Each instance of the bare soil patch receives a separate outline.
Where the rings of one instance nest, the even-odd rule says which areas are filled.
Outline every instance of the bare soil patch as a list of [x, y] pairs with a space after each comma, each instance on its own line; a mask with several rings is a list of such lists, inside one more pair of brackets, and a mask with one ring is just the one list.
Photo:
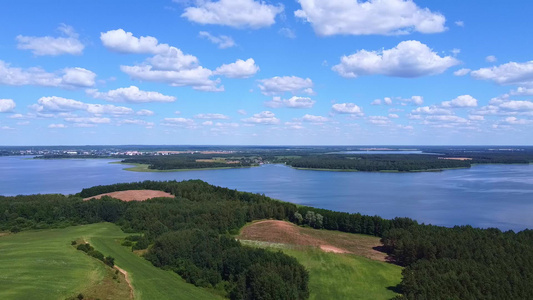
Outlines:
[[300, 246], [310, 246], [319, 248], [323, 251], [327, 252], [342, 253], [348, 253], [357, 255], [380, 261], [387, 261], [387, 255], [374, 249], [382, 246], [379, 238], [375, 237], [341, 232], [300, 227], [290, 222], [275, 220], [264, 220], [245, 226], [237, 238], [244, 240], [251, 240], [275, 243], [289, 244]]
[[155, 190], [128, 190], [124, 191], [120, 191], [102, 194], [96, 196], [85, 198], [84, 200], [94, 199], [99, 199], [104, 196], [108, 196], [125, 201], [143, 201], [148, 199], [161, 197], [174, 198], [172, 194], [161, 191]]
[[122, 273], [130, 289], [130, 299], [134, 299], [134, 292], [133, 287], [130, 280], [128, 272], [121, 268], [116, 265], [113, 267], [118, 270], [121, 274]]

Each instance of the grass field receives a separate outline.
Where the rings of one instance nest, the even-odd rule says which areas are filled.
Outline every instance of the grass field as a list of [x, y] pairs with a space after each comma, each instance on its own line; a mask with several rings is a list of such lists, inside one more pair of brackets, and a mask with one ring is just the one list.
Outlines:
[[[286, 222], [269, 220], [249, 224], [242, 229], [239, 238], [243, 244], [258, 247], [281, 251], [295, 258], [308, 269], [310, 276], [309, 286], [310, 292], [310, 299], [389, 299], [397, 295], [393, 290], [401, 281], [401, 267], [383, 261], [385, 257], [372, 249], [379, 243], [379, 238], [363, 235], [298, 227]], [[319, 245], [327, 245], [342, 250], [346, 250], [351, 253], [333, 253], [320, 250]], [[252, 228], [252, 233], [246, 230]], [[286, 235], [281, 230], [285, 231]]]
[[[109, 276], [109, 269], [101, 262], [74, 248], [71, 244], [72, 240], [82, 239], [87, 241], [106, 256], [114, 256], [116, 265], [128, 272], [133, 286], [136, 299], [217, 299], [217, 296], [205, 290], [186, 283], [175, 273], [158, 269], [142, 258], [138, 257], [127, 248], [119, 245], [118, 240], [125, 236], [118, 226], [108, 223], [96, 224], [55, 229], [23, 232], [0, 237], [0, 299], [63, 299], [83, 293], [88, 297], [91, 291], [114, 288], [108, 283], [103, 280]], [[115, 299], [125, 299], [118, 294]]]

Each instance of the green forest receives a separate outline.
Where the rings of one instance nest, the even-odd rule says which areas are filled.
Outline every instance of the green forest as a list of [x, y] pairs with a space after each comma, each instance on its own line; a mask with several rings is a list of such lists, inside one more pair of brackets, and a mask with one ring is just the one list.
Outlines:
[[[449, 228], [420, 224], [407, 218], [384, 219], [380, 217], [338, 212], [296, 205], [271, 199], [263, 195], [248, 193], [210, 185], [200, 180], [159, 182], [149, 181], [86, 188], [76, 195], [40, 195], [0, 197], [0, 230], [18, 232], [22, 230], [64, 227], [105, 221], [115, 223], [131, 235], [124, 243], [134, 249], [146, 249], [145, 258], [157, 267], [174, 271], [188, 282], [198, 286], [223, 290], [229, 299], [305, 299], [309, 296], [307, 271], [296, 260], [281, 253], [243, 246], [231, 236], [248, 222], [263, 219], [287, 220], [300, 225], [319, 229], [368, 234], [382, 238], [383, 248], [397, 264], [404, 266], [403, 281], [395, 289], [408, 299], [524, 299], [533, 294], [533, 230], [527, 230], [517, 233], [495, 229], [479, 229], [468, 226]], [[132, 189], [147, 189], [160, 190], [174, 194], [175, 198], [162, 198], [139, 202], [125, 202], [108, 197], [83, 201], [83, 199], [104, 193]]]

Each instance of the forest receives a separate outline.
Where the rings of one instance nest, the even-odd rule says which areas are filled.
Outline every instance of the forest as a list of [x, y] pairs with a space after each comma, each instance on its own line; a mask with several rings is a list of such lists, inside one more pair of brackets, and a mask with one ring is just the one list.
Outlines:
[[[212, 156], [197, 154], [179, 154], [181, 155], [161, 156], [141, 156], [122, 160], [122, 163], [130, 163], [147, 164], [149, 169], [160, 170], [185, 169], [217, 168], [238, 167], [247, 167], [252, 166], [252, 159], [240, 159], [236, 160], [230, 159], [226, 160], [225, 158], [217, 159], [213, 159]], [[227, 162], [231, 160], [231, 164]]]
[[[106, 221], [120, 225], [124, 231], [132, 234], [125, 244], [136, 249], [148, 249], [144, 257], [157, 267], [172, 270], [192, 284], [225, 290], [229, 299], [305, 299], [309, 296], [307, 271], [295, 260], [281, 253], [246, 247], [231, 237], [245, 224], [253, 220], [270, 219], [288, 220], [297, 224], [314, 228], [372, 235], [382, 238], [383, 248], [395, 263], [405, 266], [402, 283], [396, 289], [407, 299], [524, 299], [533, 294], [533, 231], [505, 232], [493, 228], [481, 229], [465, 226], [449, 228], [420, 224], [407, 218], [384, 219], [380, 217], [346, 213], [300, 206], [271, 199], [263, 195], [249, 193], [213, 186], [198, 180], [178, 182], [174, 181], [163, 182], [147, 181], [86, 188], [76, 195], [40, 195], [0, 197], [0, 230], [15, 231], [61, 227]], [[124, 202], [108, 197], [86, 201], [81, 199], [104, 193], [132, 189], [148, 189], [161, 190], [175, 195], [174, 199], [162, 198], [139, 202]]]

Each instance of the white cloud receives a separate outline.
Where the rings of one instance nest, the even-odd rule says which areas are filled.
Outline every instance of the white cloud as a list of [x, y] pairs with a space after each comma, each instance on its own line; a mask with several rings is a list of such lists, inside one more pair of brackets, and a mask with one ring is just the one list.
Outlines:
[[236, 112], [241, 115], [246, 115], [247, 114], [246, 110], [242, 109], [240, 109]]
[[87, 104], [87, 106], [86, 111], [92, 114], [99, 115], [105, 114], [116, 115], [125, 115], [132, 114], [135, 112], [130, 108], [124, 107], [111, 105], [107, 104], [106, 105], [96, 104]]
[[306, 122], [317, 123], [321, 123], [328, 122], [329, 120], [328, 118], [321, 116], [311, 115], [307, 114], [302, 117], [302, 121]]
[[392, 99], [389, 97], [384, 97], [384, 99], [376, 99], [371, 102], [371, 105], [381, 105], [383, 104], [388, 105], [392, 105]]
[[471, 71], [472, 70], [467, 68], [463, 68], [458, 70], [453, 73], [456, 76], [464, 76], [470, 73]]
[[153, 122], [149, 122], [144, 120], [134, 119], [123, 119], [125, 120], [121, 120], [117, 123], [120, 125], [136, 125], [145, 126], [150, 128], [154, 126], [155, 125]]
[[79, 110], [88, 112], [88, 113], [96, 115], [106, 114], [115, 115], [123, 115], [132, 114], [135, 112], [130, 108], [125, 107], [110, 105], [92, 104], [88, 104], [80, 101], [54, 96], [49, 97], [41, 97], [36, 104], [31, 107], [38, 112], [70, 112]]
[[402, 99], [401, 101], [409, 103], [411, 103], [418, 106], [423, 104], [423, 97], [421, 96], [413, 96], [409, 99]]
[[346, 114], [363, 115], [362, 109], [360, 107], [353, 103], [340, 103], [336, 104], [333, 104], [332, 107], [333, 111], [337, 113]]
[[156, 54], [166, 52], [171, 47], [167, 44], [159, 44], [158, 40], [154, 37], [148, 36], [141, 36], [140, 38], [134, 37], [131, 32], [125, 32], [122, 28], [101, 33], [100, 38], [104, 46], [108, 49], [115, 52], [124, 53], [151, 54]]
[[187, 7], [182, 15], [190, 21], [202, 24], [206, 24], [223, 25], [238, 28], [249, 28], [256, 29], [264, 27], [268, 27], [275, 23], [275, 17], [285, 9], [282, 4], [276, 6], [257, 1], [249, 0], [222, 0], [215, 2], [207, 0], [208, 1], [196, 1], [197, 7]]
[[151, 116], [155, 114], [153, 111], [145, 109], [142, 109], [136, 112], [136, 114], [140, 116]]
[[456, 21], [454, 22], [456, 26], [463, 27], [464, 27], [464, 22], [459, 20], [460, 21]]
[[351, 55], [341, 57], [341, 63], [331, 68], [340, 75], [347, 78], [355, 78], [359, 76], [380, 74], [388, 76], [409, 78], [430, 75], [434, 75], [442, 73], [451, 67], [458, 64], [458, 60], [450, 56], [441, 57], [426, 45], [418, 41], [412, 40], [400, 42], [396, 47], [391, 49], [378, 51], [373, 51], [361, 50]]
[[427, 115], [426, 120], [433, 121], [441, 122], [458, 123], [468, 123], [468, 120], [465, 119], [461, 117], [454, 115], [431, 115], [433, 116], [428, 116]]
[[434, 106], [426, 106], [422, 107], [419, 107], [411, 111], [412, 114], [433, 115], [451, 115], [452, 113], [449, 109], [445, 109]]
[[245, 123], [254, 124], [261, 124], [272, 125], [277, 124], [281, 121], [279, 119], [275, 117], [275, 114], [269, 111], [263, 111], [263, 112], [256, 114], [249, 118], [243, 119], [241, 120]]
[[506, 117], [504, 121], [509, 124], [514, 125], [522, 125], [531, 124], [532, 122], [531, 120], [521, 119], [519, 119], [515, 117]]
[[87, 104], [79, 101], [55, 96], [49, 97], [41, 97], [38, 101], [38, 105], [34, 107], [37, 111], [65, 112], [79, 110], [86, 110], [88, 106]]
[[239, 59], [234, 63], [228, 64], [224, 64], [216, 69], [213, 74], [225, 76], [231, 78], [246, 78], [250, 77], [254, 75], [259, 71], [259, 67], [255, 63], [254, 59], [250, 58], [245, 61], [240, 59]]
[[199, 31], [199, 36], [208, 40], [214, 44], [218, 45], [218, 48], [223, 49], [233, 47], [236, 45], [234, 41], [231, 37], [223, 35], [217, 36], [215, 36], [205, 31]]
[[500, 104], [499, 107], [506, 110], [515, 111], [533, 111], [533, 102], [529, 101], [522, 101], [512, 100]]
[[533, 86], [533, 60], [528, 62], [522, 63], [511, 62], [497, 66], [489, 68], [482, 68], [478, 70], [471, 72], [471, 76], [476, 79], [483, 80], [490, 80], [502, 85], [515, 84], [527, 86]]
[[111, 122], [112, 121], [108, 118], [96, 117], [74, 117], [70, 118], [65, 118], [65, 121], [74, 123], [89, 124], [107, 124]]
[[48, 125], [48, 128], [66, 128], [68, 127], [64, 124], [52, 124]]
[[136, 103], [159, 102], [174, 102], [177, 97], [164, 95], [160, 93], [153, 91], [144, 91], [135, 86], [131, 86], [126, 88], [120, 88], [106, 92], [99, 92], [95, 89], [90, 89], [85, 92], [95, 98], [101, 99], [112, 102], [125, 102]]
[[436, 33], [445, 31], [445, 17], [439, 13], [434, 13], [426, 8], [420, 8], [412, 0], [371, 0], [363, 2], [352, 0], [331, 1], [315, 0], [298, 0], [301, 6], [300, 10], [295, 11], [295, 16], [303, 19], [310, 23], [317, 34], [322, 36], [326, 36], [339, 34], [354, 35], [367, 35], [371, 34], [392, 35], [408, 34], [414, 31], [425, 33]]
[[272, 78], [260, 80], [257, 80], [261, 83], [258, 85], [262, 93], [266, 95], [270, 95], [281, 94], [285, 92], [293, 92], [291, 93], [303, 92], [308, 94], [312, 94], [314, 93], [312, 89], [313, 83], [310, 78], [302, 78], [294, 76], [287, 76], [279, 77], [277, 76]]
[[382, 116], [369, 116], [368, 118], [368, 122], [375, 125], [381, 125], [381, 126], [390, 124], [392, 123], [388, 117]]
[[96, 74], [86, 69], [82, 68], [67, 68], [63, 70], [64, 74], [62, 77], [62, 84], [67, 86], [84, 87], [89, 87], [95, 85], [95, 80]]
[[218, 120], [223, 119], [229, 119], [229, 117], [223, 114], [217, 113], [209, 113], [205, 114], [198, 114], [194, 116], [194, 118], [201, 119], [207, 119], [211, 120], [218, 119]]
[[516, 95], [529, 96], [533, 96], [533, 88], [518, 87], [516, 90], [512, 90], [511, 93], [511, 95]]
[[65, 54], [78, 55], [82, 54], [85, 46], [78, 40], [78, 35], [71, 26], [61, 24], [59, 29], [64, 35], [64, 37], [53, 37], [49, 36], [39, 37], [17, 35], [16, 39], [18, 43], [17, 48], [25, 50], [31, 50], [34, 55], [41, 56], [48, 55], [55, 56]]
[[281, 35], [291, 39], [295, 39], [296, 38], [296, 34], [295, 31], [289, 28], [285, 27], [283, 27], [277, 32]]
[[68, 88], [89, 87], [94, 85], [94, 81], [96, 74], [84, 68], [67, 68], [55, 73], [49, 73], [42, 69], [37, 67], [26, 69], [12, 67], [7, 63], [1, 60], [0, 61], [0, 84], [16, 86], [27, 85], [31, 85], [53, 87]]
[[272, 108], [286, 107], [291, 108], [312, 108], [316, 101], [315, 101], [308, 97], [302, 97], [294, 96], [289, 99], [281, 99], [281, 97], [273, 97], [272, 101], [267, 101], [266, 100], [265, 105]]
[[399, 118], [399, 115], [397, 114], [389, 114], [388, 116], [390, 119], [394, 119]]
[[153, 82], [161, 82], [169, 84], [172, 86], [192, 86], [194, 89], [204, 91], [211, 91], [216, 92], [225, 90], [223, 86], [218, 86], [219, 80], [214, 81], [208, 78], [213, 74], [211, 70], [202, 67], [198, 67], [194, 69], [187, 69], [178, 71], [164, 70], [159, 70], [155, 69], [150, 65], [138, 65], [134, 66], [121, 66], [120, 69], [134, 79]]
[[208, 126], [212, 126], [213, 125], [213, 121], [205, 121], [201, 123], [203, 124], [201, 125]]
[[477, 99], [476, 99], [469, 95], [462, 95], [450, 101], [446, 101], [442, 102], [442, 107], [450, 108], [457, 107], [461, 108], [462, 107], [476, 107], [477, 105]]
[[16, 107], [16, 103], [11, 99], [0, 99], [0, 113], [10, 112]]
[[167, 126], [184, 126], [191, 127], [195, 126], [195, 121], [191, 119], [183, 118], [164, 118], [162, 125]]
[[484, 59], [488, 62], [496, 62], [497, 60], [497, 59], [494, 55], [490, 55], [488, 56]]

